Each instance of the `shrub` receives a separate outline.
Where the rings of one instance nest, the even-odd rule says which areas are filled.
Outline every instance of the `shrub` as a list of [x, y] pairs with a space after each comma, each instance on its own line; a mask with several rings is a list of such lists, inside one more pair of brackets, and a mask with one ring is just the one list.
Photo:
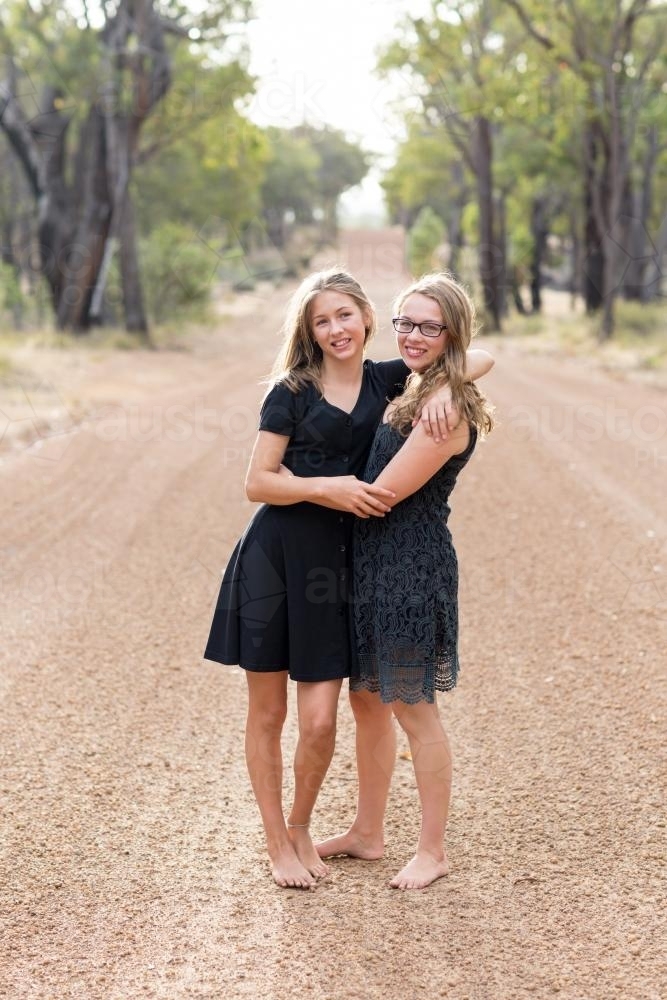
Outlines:
[[153, 230], [149, 236], [140, 241], [140, 262], [142, 283], [148, 315], [156, 322], [161, 322], [179, 313], [183, 313], [206, 304], [209, 300], [212, 286], [216, 276], [218, 257], [185, 227], [168, 221]]
[[409, 233], [408, 242], [408, 250], [409, 266], [413, 275], [417, 277], [433, 269], [433, 259], [435, 251], [443, 241], [445, 232], [443, 223], [439, 216], [429, 207], [425, 206], [419, 213]]
[[19, 275], [15, 267], [0, 260], [0, 317], [15, 326], [20, 325], [25, 303], [25, 297], [21, 288]]

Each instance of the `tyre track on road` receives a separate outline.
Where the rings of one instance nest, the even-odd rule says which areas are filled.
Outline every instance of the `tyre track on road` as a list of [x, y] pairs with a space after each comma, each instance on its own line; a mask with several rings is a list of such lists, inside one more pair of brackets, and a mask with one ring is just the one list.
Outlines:
[[[44, 601], [38, 622], [25, 620], [20, 588], [7, 591], [3, 653], [3, 737], [0, 749], [2, 849], [0, 993], [15, 1000], [240, 997], [389, 998], [445, 995], [451, 1000], [514, 1000], [555, 994], [574, 1000], [656, 1000], [667, 975], [664, 946], [665, 622], [655, 601], [617, 567], [633, 572], [632, 550], [617, 560], [624, 541], [654, 555], [646, 531], [661, 517], [664, 492], [659, 468], [633, 484], [632, 443], [517, 438], [511, 410], [520, 403], [538, 415], [549, 406], [554, 428], [573, 408], [610, 397], [653, 405], [654, 391], [594, 376], [589, 387], [573, 363], [518, 358], [500, 345], [497, 368], [485, 386], [499, 408], [500, 426], [474, 457], [453, 497], [452, 528], [461, 564], [462, 678], [442, 707], [455, 751], [455, 785], [449, 837], [453, 874], [425, 893], [395, 893], [385, 887], [416, 835], [418, 819], [410, 762], [399, 758], [388, 812], [386, 857], [373, 865], [338, 859], [329, 878], [315, 893], [276, 890], [268, 876], [257, 817], [243, 763], [245, 684], [241, 671], [202, 662], [201, 655], [222, 565], [253, 507], [243, 497], [244, 442], [225, 439], [118, 443], [80, 436], [76, 463], [62, 467], [58, 497], [45, 494], [24, 458], [3, 468], [3, 476], [25, 507], [4, 540], [19, 545], [38, 516], [50, 531], [52, 571], [88, 572], [96, 526], [107, 524], [102, 584], [69, 609]], [[270, 299], [260, 316], [232, 321], [202, 346], [217, 373], [202, 392], [200, 359], [183, 357], [183, 398], [256, 407], [262, 391], [255, 381], [269, 366], [286, 289]], [[337, 753], [314, 820], [316, 836], [328, 834], [350, 819], [354, 809], [353, 726], [346, 698], [342, 698]], [[387, 302], [402, 280], [390, 270], [368, 267], [367, 282], [377, 301]], [[76, 517], [66, 507], [68, 481], [74, 491], [102, 477], [106, 485]], [[375, 236], [355, 251], [358, 260], [397, 246], [395, 234]], [[284, 738], [287, 762], [297, 737], [293, 702]], [[27, 548], [13, 563], [14, 575], [37, 563]], [[373, 356], [389, 355], [392, 341], [380, 335]], [[172, 394], [156, 391], [146, 401], [166, 406]], [[229, 360], [239, 343], [244, 357]]]

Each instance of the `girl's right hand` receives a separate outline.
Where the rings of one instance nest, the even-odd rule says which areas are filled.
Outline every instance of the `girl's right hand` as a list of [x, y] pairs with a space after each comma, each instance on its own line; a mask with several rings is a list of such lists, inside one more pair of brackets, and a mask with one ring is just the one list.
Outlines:
[[353, 476], [341, 476], [337, 477], [324, 477], [320, 478], [321, 493], [318, 502], [323, 506], [352, 513], [361, 518], [368, 518], [373, 515], [383, 517], [392, 508], [385, 501], [394, 498], [396, 494], [389, 490], [370, 483], [366, 483]]

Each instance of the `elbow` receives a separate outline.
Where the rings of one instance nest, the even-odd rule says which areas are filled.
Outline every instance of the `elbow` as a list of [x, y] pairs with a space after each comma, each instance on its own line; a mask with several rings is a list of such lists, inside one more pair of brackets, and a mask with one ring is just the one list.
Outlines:
[[248, 474], [245, 480], [245, 493], [248, 500], [254, 502], [259, 502], [260, 499], [258, 485], [254, 477]]
[[477, 348], [469, 351], [466, 360], [466, 381], [475, 381], [489, 373], [494, 366], [495, 362], [495, 358], [487, 351], [483, 349]]

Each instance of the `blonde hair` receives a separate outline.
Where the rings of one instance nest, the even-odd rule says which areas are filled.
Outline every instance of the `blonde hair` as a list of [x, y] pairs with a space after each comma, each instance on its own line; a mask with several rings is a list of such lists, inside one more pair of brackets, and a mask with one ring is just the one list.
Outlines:
[[395, 315], [399, 315], [406, 300], [413, 294], [422, 294], [437, 303], [446, 329], [444, 335], [446, 339], [442, 352], [425, 371], [412, 373], [407, 379], [405, 390], [387, 419], [404, 437], [410, 433], [414, 417], [419, 414], [426, 399], [444, 383], [449, 383], [453, 402], [463, 420], [476, 427], [481, 437], [492, 430], [494, 423], [492, 407], [473, 382], [466, 381], [466, 352], [477, 329], [474, 303], [462, 285], [448, 272], [424, 275], [399, 294], [395, 304]]
[[282, 330], [283, 344], [274, 364], [269, 378], [270, 386], [281, 380], [291, 391], [296, 392], [310, 383], [322, 391], [321, 380], [322, 351], [312, 336], [310, 309], [316, 296], [322, 292], [333, 291], [348, 295], [361, 310], [366, 330], [364, 347], [376, 332], [377, 322], [374, 306], [357, 280], [339, 266], [308, 275], [291, 298]]

